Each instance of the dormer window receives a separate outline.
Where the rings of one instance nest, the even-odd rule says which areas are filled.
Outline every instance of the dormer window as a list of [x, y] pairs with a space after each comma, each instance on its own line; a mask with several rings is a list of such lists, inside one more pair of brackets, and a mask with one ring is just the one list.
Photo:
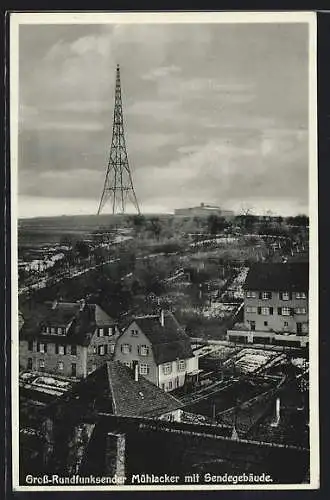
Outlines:
[[296, 299], [306, 299], [306, 293], [304, 292], [296, 292]]
[[51, 327], [50, 332], [52, 334], [56, 334], [56, 329], [53, 327]]
[[246, 293], [246, 297], [249, 298], [256, 298], [256, 292], [254, 291], [247, 291]]
[[269, 291], [265, 292], [262, 292], [261, 295], [261, 299], [264, 300], [268, 300], [272, 298], [272, 296], [271, 292], [267, 292]]
[[284, 301], [290, 300], [290, 293], [287, 291], [283, 292], [281, 292], [280, 295], [280, 299]]

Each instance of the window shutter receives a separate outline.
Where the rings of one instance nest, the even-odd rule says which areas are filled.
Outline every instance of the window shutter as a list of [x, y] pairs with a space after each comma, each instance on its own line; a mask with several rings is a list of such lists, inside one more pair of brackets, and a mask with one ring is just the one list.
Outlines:
[[283, 300], [283, 293], [281, 292], [280, 291], [279, 296], [280, 300]]
[[258, 307], [257, 309], [258, 311], [259, 316], [261, 313], [261, 307]]
[[294, 316], [294, 308], [291, 308], [290, 311], [291, 316]]
[[140, 345], [137, 346], [137, 351], [140, 356]]
[[44, 346], [44, 352], [47, 353], [47, 343], [45, 343]]
[[59, 348], [58, 344], [55, 344], [55, 353], [58, 354], [59, 352]]
[[272, 292], [269, 292], [269, 299], [272, 299]]
[[282, 314], [282, 308], [280, 307], [278, 307], [277, 311], [279, 316], [280, 315]]
[[104, 353], [105, 355], [108, 354], [108, 346], [106, 343], [104, 346]]
[[40, 344], [41, 343], [37, 342], [37, 352], [40, 352]]
[[270, 307], [269, 310], [269, 314], [272, 315], [273, 315], [273, 307]]
[[133, 346], [129, 345], [129, 350], [130, 354], [132, 351], [132, 347]]
[[100, 355], [101, 350], [101, 346], [98, 346], [97, 351], [98, 355]]
[[121, 345], [121, 351], [123, 354], [123, 345]]
[[289, 295], [289, 299], [292, 300], [292, 292], [290, 292]]
[[262, 299], [262, 294], [263, 293], [259, 292], [259, 299]]

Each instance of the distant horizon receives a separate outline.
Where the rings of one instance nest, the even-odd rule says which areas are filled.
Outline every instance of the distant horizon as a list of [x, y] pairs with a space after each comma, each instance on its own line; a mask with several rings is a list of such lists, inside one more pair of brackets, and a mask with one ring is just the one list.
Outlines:
[[[114, 214], [110, 213], [104, 213], [98, 214], [94, 213], [72, 214], [46, 215], [38, 215], [34, 216], [18, 217], [18, 221], [22, 220], [41, 219], [51, 218], [74, 217], [90, 217], [101, 218], [112, 217], [131, 216], [138, 215], [137, 212], [128, 212], [126, 213], [118, 213]], [[301, 216], [305, 216], [309, 218], [308, 213], [301, 212], [291, 215], [285, 215], [274, 213], [254, 213], [253, 211], [248, 214], [255, 217], [260, 217], [264, 216], [271, 217], [281, 217], [285, 218]], [[163, 215], [179, 217], [189, 217], [189, 215], [177, 215], [173, 212], [141, 212], [140, 215], [143, 216], [159, 216]], [[233, 212], [233, 216], [240, 216], [245, 214]], [[194, 217], [196, 216], [192, 215]]]

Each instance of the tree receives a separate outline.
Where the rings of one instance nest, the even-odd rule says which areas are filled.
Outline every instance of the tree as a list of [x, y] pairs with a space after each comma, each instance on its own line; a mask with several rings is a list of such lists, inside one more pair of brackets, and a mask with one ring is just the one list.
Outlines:
[[149, 229], [156, 239], [159, 240], [162, 229], [162, 226], [159, 218], [158, 217], [154, 217], [150, 219], [149, 224]]
[[84, 241], [83, 240], [79, 240], [75, 243], [74, 250], [80, 260], [81, 259], [85, 259], [89, 258], [90, 254], [90, 248], [88, 244]]
[[220, 217], [214, 214], [210, 214], [207, 220], [207, 224], [208, 230], [211, 234], [217, 234], [217, 233], [222, 231], [227, 227], [227, 223], [224, 217]]

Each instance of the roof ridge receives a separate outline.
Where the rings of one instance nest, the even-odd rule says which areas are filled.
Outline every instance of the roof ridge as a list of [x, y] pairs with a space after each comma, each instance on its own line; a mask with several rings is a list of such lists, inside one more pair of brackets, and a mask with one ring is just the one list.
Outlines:
[[[111, 371], [110, 368], [111, 362], [108, 361], [106, 364], [107, 373], [108, 377], [108, 384], [110, 388], [112, 400], [113, 409], [113, 414], [116, 415], [117, 413], [117, 403], [115, 399], [115, 396], [112, 383]], [[116, 363], [116, 361], [113, 362]], [[117, 363], [119, 363], [118, 361]]]

